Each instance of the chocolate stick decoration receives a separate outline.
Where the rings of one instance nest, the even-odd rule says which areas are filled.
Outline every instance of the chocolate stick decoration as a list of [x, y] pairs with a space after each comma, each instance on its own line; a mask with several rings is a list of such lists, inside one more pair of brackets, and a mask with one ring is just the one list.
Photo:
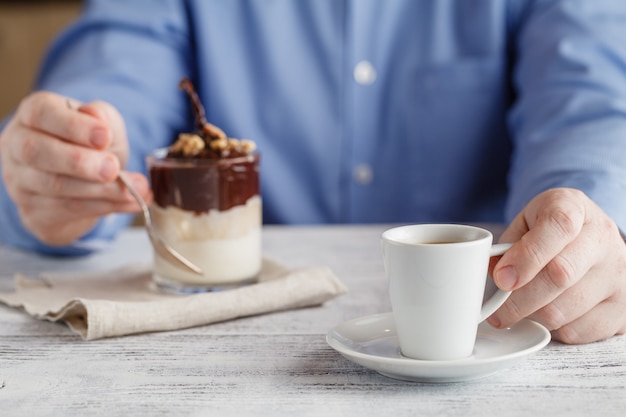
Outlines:
[[206, 118], [206, 112], [192, 83], [188, 77], [184, 77], [179, 83], [179, 88], [187, 93], [193, 108], [197, 124], [201, 132], [203, 132], [208, 138], [210, 140], [219, 138], [219, 133], [214, 131], [211, 125]]
[[190, 101], [192, 105], [198, 126], [201, 129], [203, 129], [204, 125], [208, 123], [206, 116], [205, 110], [199, 98], [191, 81], [186, 76], [179, 82], [179, 88], [185, 91], [189, 97]]

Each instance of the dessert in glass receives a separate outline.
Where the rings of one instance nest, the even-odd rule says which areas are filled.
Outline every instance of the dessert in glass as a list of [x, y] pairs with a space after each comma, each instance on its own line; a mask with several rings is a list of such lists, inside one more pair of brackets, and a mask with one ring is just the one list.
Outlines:
[[147, 161], [154, 201], [150, 208], [153, 223], [161, 237], [176, 250], [190, 261], [202, 269], [203, 275], [198, 275], [175, 266], [155, 253], [154, 270], [154, 282], [163, 289], [181, 293], [208, 291], [218, 288], [237, 286], [256, 281], [261, 268], [261, 244], [262, 204], [259, 189], [259, 156], [253, 141], [228, 138], [221, 129], [207, 122], [202, 105], [190, 81], [184, 78], [179, 86], [189, 94], [195, 114], [199, 131], [191, 133], [181, 133], [175, 143], [168, 148], [157, 149], [147, 157]]

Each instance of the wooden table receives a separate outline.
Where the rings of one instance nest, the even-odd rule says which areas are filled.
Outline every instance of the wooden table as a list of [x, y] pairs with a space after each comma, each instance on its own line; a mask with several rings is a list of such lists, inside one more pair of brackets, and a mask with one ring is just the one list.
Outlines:
[[[581, 346], [569, 346], [553, 343], [524, 361], [487, 378], [462, 383], [428, 384], [406, 382], [390, 379], [347, 360], [328, 346], [324, 338], [329, 329], [347, 320], [390, 310], [378, 238], [386, 226], [381, 226], [268, 227], [264, 228], [264, 252], [290, 266], [328, 265], [349, 288], [349, 293], [318, 307], [259, 316], [191, 329], [85, 342], [63, 325], [36, 320], [19, 311], [0, 304], [0, 417], [16, 416], [129, 415], [197, 416], [260, 415], [267, 416], [426, 416], [626, 416], [626, 336]], [[152, 254], [143, 230], [134, 228], [124, 233], [110, 250], [90, 257], [74, 259], [47, 258], [0, 247], [0, 290], [12, 288], [12, 273], [19, 272], [34, 275], [43, 271], [67, 271], [109, 268], [135, 261], [150, 261]]]

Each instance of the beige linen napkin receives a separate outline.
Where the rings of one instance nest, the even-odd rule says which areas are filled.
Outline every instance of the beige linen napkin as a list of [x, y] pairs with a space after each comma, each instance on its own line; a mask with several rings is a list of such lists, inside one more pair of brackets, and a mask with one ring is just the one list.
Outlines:
[[90, 273], [46, 274], [34, 279], [16, 275], [15, 280], [16, 291], [9, 293], [0, 293], [0, 301], [12, 306], [21, 308], [34, 317], [51, 321], [64, 321], [85, 340], [91, 340], [140, 333], [181, 329], [276, 311], [319, 305], [346, 292], [346, 288], [327, 267], [316, 267], [287, 269], [275, 262], [265, 259], [258, 283], [229, 290], [189, 295], [177, 295], [160, 292], [151, 281], [151, 265], [130, 265], [109, 271]]

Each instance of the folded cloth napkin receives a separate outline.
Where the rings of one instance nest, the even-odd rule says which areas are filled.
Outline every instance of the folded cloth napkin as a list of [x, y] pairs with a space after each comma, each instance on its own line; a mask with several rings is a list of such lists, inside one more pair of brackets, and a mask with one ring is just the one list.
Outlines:
[[259, 279], [256, 283], [228, 290], [187, 295], [167, 294], [156, 289], [152, 281], [150, 265], [130, 265], [113, 270], [102, 272], [62, 274], [46, 274], [34, 279], [15, 275], [15, 292], [7, 293], [0, 292], [0, 301], [12, 306], [21, 308], [34, 317], [51, 321], [64, 321], [85, 340], [90, 340], [148, 332], [175, 330], [277, 311], [318, 305], [346, 292], [346, 288], [327, 267], [315, 267], [288, 269], [273, 261], [265, 259]]

